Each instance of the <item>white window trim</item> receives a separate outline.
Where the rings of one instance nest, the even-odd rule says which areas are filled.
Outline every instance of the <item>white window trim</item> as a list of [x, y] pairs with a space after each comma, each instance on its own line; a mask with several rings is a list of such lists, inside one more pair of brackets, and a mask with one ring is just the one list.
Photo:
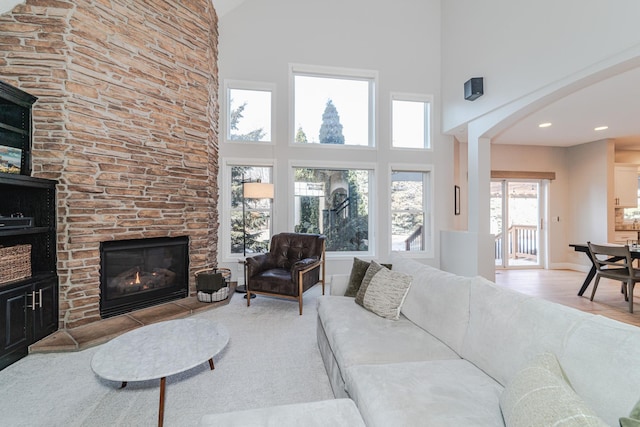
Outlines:
[[[243, 254], [235, 254], [231, 253], [231, 238], [229, 226], [231, 219], [231, 168], [239, 166], [260, 167], [272, 167], [272, 182], [274, 185], [274, 198], [271, 205], [272, 209], [271, 214], [272, 219], [276, 216], [276, 206], [277, 188], [275, 185], [276, 162], [274, 160], [249, 158], [226, 158], [221, 160], [222, 167], [220, 167], [218, 180], [223, 184], [218, 187], [225, 190], [219, 192], [220, 205], [224, 208], [219, 209], [220, 215], [219, 227], [221, 231], [219, 234], [220, 240], [218, 248], [224, 263], [235, 262], [239, 259], [243, 258]], [[271, 222], [271, 233], [273, 236], [273, 220]]]
[[319, 144], [301, 144], [295, 142], [296, 129], [294, 120], [295, 116], [295, 90], [294, 77], [298, 74], [317, 77], [327, 77], [341, 79], [369, 80], [369, 96], [370, 100], [368, 116], [369, 120], [369, 138], [368, 145], [354, 145], [336, 146], [332, 144], [323, 144], [321, 149], [375, 149], [377, 145], [377, 134], [378, 120], [377, 109], [378, 101], [377, 97], [378, 77], [378, 71], [372, 70], [322, 66], [294, 63], [289, 63], [289, 136], [288, 140], [290, 146], [318, 148]]
[[[272, 83], [251, 81], [233, 80], [224, 80], [224, 89], [222, 95], [222, 107], [220, 113], [220, 119], [223, 126], [222, 138], [225, 143], [238, 144], [274, 145], [277, 140], [276, 133], [276, 85]], [[230, 93], [230, 89], [261, 91], [267, 91], [271, 93], [271, 139], [268, 141], [255, 141], [233, 140], [229, 138], [230, 134], [230, 118], [228, 112], [229, 111]]]
[[[390, 92], [389, 110], [390, 112], [389, 119], [390, 117], [389, 136], [389, 145], [392, 150], [415, 151], [433, 151], [433, 127], [434, 99], [433, 95], [425, 94]], [[423, 102], [429, 104], [429, 113], [425, 118], [428, 128], [427, 136], [428, 140], [428, 147], [419, 148], [397, 147], [393, 147], [393, 101], [402, 101]]]
[[289, 228], [294, 230], [295, 206], [295, 179], [294, 168], [340, 169], [354, 169], [369, 170], [370, 174], [368, 186], [369, 198], [369, 217], [368, 226], [369, 242], [367, 251], [349, 251], [339, 252], [327, 251], [326, 254], [327, 259], [337, 260], [344, 259], [353, 259], [353, 257], [370, 257], [375, 256], [375, 248], [377, 247], [376, 228], [375, 228], [377, 213], [377, 198], [372, 196], [375, 190], [375, 183], [377, 175], [378, 167], [377, 163], [363, 162], [349, 162], [290, 160], [288, 167], [288, 175], [289, 187], [291, 196], [288, 201], [289, 219]]
[[402, 255], [411, 258], [433, 258], [435, 250], [435, 241], [434, 218], [433, 210], [434, 204], [434, 169], [433, 165], [403, 163], [394, 163], [389, 165], [387, 176], [387, 190], [389, 194], [389, 202], [391, 198], [392, 173], [395, 171], [419, 172], [428, 174], [428, 187], [423, 189], [424, 198], [423, 203], [424, 217], [424, 223], [429, 225], [430, 234], [428, 237], [428, 245], [426, 250], [422, 251], [394, 251], [392, 248], [391, 236], [392, 230], [391, 222], [392, 216], [391, 202], [389, 205], [388, 216], [389, 220], [386, 228], [389, 238], [389, 253]]

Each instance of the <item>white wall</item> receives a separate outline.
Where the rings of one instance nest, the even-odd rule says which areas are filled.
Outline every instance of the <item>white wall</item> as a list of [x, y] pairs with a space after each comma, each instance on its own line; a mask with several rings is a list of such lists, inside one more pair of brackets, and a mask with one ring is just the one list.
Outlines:
[[[570, 218], [567, 237], [570, 243], [585, 243], [590, 240], [595, 243], [608, 241], [609, 229], [613, 227], [613, 215], [609, 215], [609, 210], [613, 204], [613, 174], [614, 146], [612, 141], [603, 140], [568, 148], [568, 159], [569, 193], [565, 203], [569, 206], [568, 218]], [[577, 265], [590, 265], [584, 253], [575, 252], [570, 248], [566, 248], [568, 262]]]
[[[447, 131], [526, 95], [559, 82], [567, 82], [623, 59], [630, 50], [637, 53], [640, 42], [637, 20], [640, 15], [640, 2], [633, 0], [576, 0], [566, 1], [544, 0], [448, 0], [442, 2], [442, 50], [443, 72], [442, 87], [444, 111], [443, 116], [443, 129]], [[471, 77], [484, 77], [484, 95], [472, 103], [463, 99], [463, 83]]]
[[[434, 168], [434, 217], [435, 255], [426, 262], [438, 265], [439, 230], [451, 228], [453, 217], [453, 173], [451, 169], [453, 146], [448, 137], [440, 136], [440, 0], [415, 1], [402, 0], [392, 3], [361, 0], [340, 1], [280, 0], [245, 0], [241, 5], [222, 16], [219, 23], [219, 65], [221, 89], [224, 79], [268, 82], [276, 85], [276, 146], [246, 146], [221, 142], [221, 165], [225, 158], [255, 158], [276, 159], [275, 178], [276, 187], [274, 232], [291, 230], [292, 220], [289, 204], [292, 194], [288, 181], [288, 162], [303, 159], [349, 162], [371, 162], [378, 166], [377, 186], [382, 190], [388, 187], [387, 174], [391, 163], [431, 164]], [[379, 72], [377, 150], [328, 150], [318, 153], [304, 147], [290, 147], [288, 66], [291, 63], [374, 70]], [[434, 94], [434, 151], [425, 153], [390, 151], [390, 92]], [[372, 196], [377, 204], [375, 231], [378, 245], [375, 257], [384, 261], [389, 258], [388, 208], [389, 204], [386, 190]], [[329, 259], [327, 270], [328, 274], [350, 271], [352, 258]], [[221, 116], [221, 131], [225, 116]]]

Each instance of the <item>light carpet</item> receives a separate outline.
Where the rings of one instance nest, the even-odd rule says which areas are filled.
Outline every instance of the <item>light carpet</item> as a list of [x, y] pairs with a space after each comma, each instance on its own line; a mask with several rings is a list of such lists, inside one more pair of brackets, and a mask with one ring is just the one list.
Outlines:
[[[304, 294], [304, 315], [298, 315], [298, 302], [260, 296], [253, 300], [248, 309], [242, 294], [234, 294], [228, 305], [193, 315], [221, 322], [228, 328], [230, 335], [229, 345], [214, 359], [216, 369], [211, 371], [207, 363], [182, 373], [167, 378], [164, 422], [166, 426], [196, 426], [202, 415], [207, 414], [293, 403], [307, 402], [334, 398], [319, 351], [316, 338], [317, 299], [321, 297], [321, 286], [316, 286]], [[90, 360], [99, 346], [84, 351], [69, 353], [33, 354], [0, 371], [0, 424], [10, 426], [152, 426], [157, 424], [159, 397], [159, 380], [129, 383], [125, 389], [119, 389], [120, 383], [104, 380], [96, 376], [90, 368]], [[167, 337], [167, 345], [171, 345], [171, 337]]]

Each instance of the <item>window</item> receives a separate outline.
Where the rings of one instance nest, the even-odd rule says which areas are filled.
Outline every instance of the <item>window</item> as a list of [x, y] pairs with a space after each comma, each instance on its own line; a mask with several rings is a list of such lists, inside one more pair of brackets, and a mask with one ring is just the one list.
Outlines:
[[227, 116], [226, 127], [226, 141], [257, 142], [273, 142], [272, 132], [273, 124], [273, 90], [272, 85], [246, 82], [226, 82], [226, 112]]
[[272, 199], [268, 198], [255, 199], [243, 197], [243, 183], [255, 182], [272, 183], [272, 166], [245, 166], [235, 165], [230, 167], [231, 179], [231, 206], [229, 218], [230, 222], [230, 254], [245, 254], [266, 252], [271, 238]]
[[392, 94], [392, 147], [397, 148], [404, 148], [427, 149], [431, 146], [430, 140], [431, 126], [431, 98], [427, 96]]
[[320, 233], [327, 236], [326, 251], [343, 252], [367, 252], [369, 248], [369, 220], [370, 216], [369, 193], [369, 186], [372, 172], [364, 169], [331, 169], [309, 168], [294, 168], [294, 228], [295, 232], [310, 233]]
[[374, 146], [374, 91], [377, 73], [372, 71], [345, 70], [293, 65], [291, 70], [293, 89], [293, 115], [292, 119], [294, 144], [326, 144], [336, 146], [346, 145], [351, 146]]
[[392, 251], [426, 251], [431, 249], [431, 230], [430, 223], [427, 219], [427, 193], [429, 189], [429, 172], [419, 171], [392, 170], [391, 175], [391, 225]]

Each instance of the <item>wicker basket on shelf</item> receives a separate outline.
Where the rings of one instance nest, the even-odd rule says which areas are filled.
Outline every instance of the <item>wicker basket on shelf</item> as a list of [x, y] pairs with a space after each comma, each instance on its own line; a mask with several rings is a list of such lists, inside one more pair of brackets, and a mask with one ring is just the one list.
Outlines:
[[31, 264], [31, 245], [27, 244], [5, 247], [0, 247], [0, 285], [6, 283], [30, 277], [32, 275]]
[[231, 276], [231, 270], [227, 268], [209, 268], [195, 271], [197, 296], [198, 301], [210, 303], [211, 302], [218, 302], [227, 299], [229, 295], [229, 288]]

